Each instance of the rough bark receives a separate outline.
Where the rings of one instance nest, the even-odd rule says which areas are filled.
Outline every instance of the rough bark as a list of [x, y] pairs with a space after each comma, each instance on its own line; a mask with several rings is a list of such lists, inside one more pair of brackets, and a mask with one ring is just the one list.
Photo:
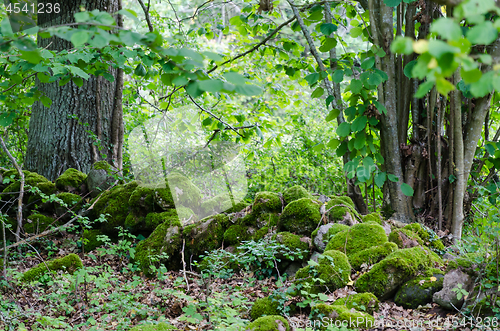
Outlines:
[[[72, 82], [60, 87], [58, 83], [44, 83], [36, 82], [36, 88], [52, 100], [52, 105], [48, 108], [44, 107], [39, 101], [34, 104], [31, 117], [25, 166], [29, 170], [40, 173], [52, 181], [68, 168], [74, 168], [87, 173], [94, 162], [103, 159], [121, 168], [121, 149], [123, 134], [121, 99], [121, 91], [123, 80], [118, 79], [119, 70], [110, 68], [109, 73], [115, 77], [115, 81], [111, 82], [91, 76], [88, 80], [84, 80], [82, 88]], [[74, 22], [73, 14], [80, 10], [80, 5], [89, 11], [96, 9], [103, 11], [115, 12], [119, 10], [119, 0], [80, 0], [76, 1], [61, 2], [61, 13], [54, 15], [45, 14], [38, 17], [40, 27]], [[56, 37], [46, 39], [38, 39], [38, 46], [57, 51], [72, 49], [71, 43]], [[92, 146], [97, 142], [98, 151]]]
[[[464, 218], [463, 209], [464, 196], [465, 192], [467, 177], [465, 177], [464, 162], [464, 144], [462, 132], [462, 123], [461, 102], [460, 91], [453, 91], [451, 95], [451, 105], [454, 118], [454, 149], [455, 169], [456, 179], [454, 183], [455, 187], [453, 201], [452, 224], [451, 232], [455, 241], [461, 238], [462, 227]], [[458, 71], [454, 75], [454, 84], [457, 84], [460, 80], [460, 75]]]
[[402, 170], [401, 155], [398, 138], [397, 104], [396, 95], [396, 77], [395, 56], [390, 50], [390, 46], [393, 40], [393, 9], [385, 5], [384, 0], [369, 0], [370, 20], [374, 44], [380, 47], [388, 54], [382, 58], [377, 56], [376, 61], [377, 67], [388, 75], [388, 80], [380, 85], [378, 93], [379, 101], [383, 103], [387, 109], [387, 113], [381, 116], [381, 135], [384, 139], [383, 147], [384, 151], [385, 165], [387, 173], [395, 175], [400, 180], [396, 182], [387, 181], [390, 194], [390, 199], [391, 207], [395, 212], [393, 218], [403, 222], [408, 222], [414, 219], [413, 212], [409, 205], [407, 197], [403, 193], [401, 189], [401, 185], [404, 179]]

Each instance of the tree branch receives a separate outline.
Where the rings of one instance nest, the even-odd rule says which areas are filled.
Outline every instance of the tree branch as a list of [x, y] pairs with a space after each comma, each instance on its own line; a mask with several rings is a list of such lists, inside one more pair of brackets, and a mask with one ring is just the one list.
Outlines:
[[148, 25], [149, 31], [152, 32], [154, 31], [154, 29], [150, 19], [149, 12], [148, 8], [147, 8], [142, 0], [138, 0], [138, 1], [144, 12], [146, 21]]

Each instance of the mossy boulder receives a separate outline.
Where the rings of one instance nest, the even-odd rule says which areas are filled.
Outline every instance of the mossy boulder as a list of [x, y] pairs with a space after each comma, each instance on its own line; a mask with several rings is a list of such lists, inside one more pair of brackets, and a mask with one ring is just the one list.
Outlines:
[[256, 214], [252, 212], [238, 219], [238, 224], [260, 228], [267, 226], [268, 227], [274, 227], [278, 224], [279, 220], [279, 214], [273, 213], [268, 213]]
[[125, 225], [125, 221], [130, 211], [130, 207], [129, 203], [130, 197], [139, 184], [134, 181], [126, 184], [117, 186], [108, 191], [103, 192], [102, 194], [95, 203], [94, 208], [94, 214], [96, 218], [101, 214], [110, 214], [106, 216], [107, 222], [103, 223], [102, 228], [104, 233], [113, 234], [117, 232], [116, 227]]
[[400, 229], [393, 229], [388, 237], [390, 242], [397, 244], [398, 248], [409, 248], [417, 246], [423, 246], [423, 241], [418, 234], [407, 228], [402, 228]]
[[348, 255], [359, 252], [371, 247], [385, 244], [388, 240], [384, 228], [378, 224], [370, 223], [359, 223], [352, 226], [349, 230], [338, 233], [331, 238], [326, 247], [325, 250], [338, 250], [343, 252]]
[[289, 323], [285, 318], [277, 315], [272, 315], [268, 316], [264, 316], [257, 319], [248, 325], [245, 329], [245, 331], [270, 331], [283, 330], [290, 331]]
[[60, 224], [52, 217], [37, 213], [36, 213], [29, 216], [26, 222], [23, 226], [26, 233], [35, 234], [43, 232], [51, 226], [56, 226]]
[[[174, 221], [179, 220], [176, 209], [172, 209], [166, 212], [158, 213], [149, 213], [145, 218], [143, 224], [140, 224], [139, 229], [149, 231], [154, 231], [158, 226], [166, 222], [172, 223]], [[137, 224], [136, 227], [137, 229]]]
[[119, 171], [114, 167], [105, 161], [100, 161], [93, 164], [90, 171], [87, 176], [86, 181], [87, 188], [90, 193], [91, 197], [94, 198], [104, 191], [109, 189], [117, 180], [117, 175], [119, 175]]
[[186, 249], [192, 254], [196, 255], [219, 248], [224, 238], [224, 234], [229, 225], [229, 219], [227, 215], [222, 214], [218, 214], [203, 219], [194, 224], [191, 224], [185, 227], [183, 231], [183, 235], [186, 240]]
[[[37, 187], [40, 191], [46, 195], [49, 195], [55, 193], [55, 184], [51, 182], [43, 176], [33, 172], [22, 170], [25, 177], [25, 184], [26, 186]], [[6, 177], [15, 180], [7, 185], [3, 191], [3, 193], [13, 193], [3, 195], [7, 198], [17, 196], [20, 189], [19, 175], [17, 170], [10, 170], [6, 172]], [[25, 198], [28, 199], [32, 198], [32, 194], [26, 191]], [[25, 190], [28, 188], [25, 186]], [[0, 194], [0, 199], [2, 196]]]
[[25, 272], [21, 278], [21, 280], [27, 282], [36, 281], [44, 274], [49, 270], [54, 271], [62, 270], [71, 273], [84, 266], [79, 256], [75, 254], [68, 254], [66, 256], [49, 261], [41, 263]]
[[83, 237], [84, 243], [83, 247], [85, 252], [89, 252], [92, 251], [98, 247], [102, 246], [105, 243], [97, 238], [97, 237], [103, 233], [100, 230], [96, 229], [85, 229], [83, 233]]
[[129, 201], [130, 206], [132, 211], [138, 215], [145, 215], [154, 211], [155, 210], [154, 193], [154, 189], [148, 186], [138, 185], [134, 190], [130, 196]]
[[56, 210], [58, 208], [57, 207], [61, 207], [66, 211], [72, 208], [72, 211], [76, 212], [81, 205], [82, 199], [83, 201], [82, 197], [76, 194], [65, 192], [63, 192], [56, 195], [56, 197], [62, 201], [64, 205], [56, 203]]
[[81, 192], [83, 189], [83, 185], [85, 185], [85, 181], [88, 176], [82, 172], [72, 168], [69, 168], [62, 174], [56, 179], [55, 184], [58, 189], [62, 191], [69, 192], [76, 192], [74, 191]]
[[228, 204], [230, 207], [224, 210], [222, 211], [227, 214], [239, 212], [241, 211], [250, 205], [250, 204], [244, 201], [239, 201], [233, 205], [232, 203]]
[[144, 324], [138, 325], [128, 330], [131, 331], [164, 331], [175, 330], [179, 330], [179, 329], [169, 324], [165, 323], [160, 323], [156, 324]]
[[371, 314], [379, 310], [379, 301], [377, 297], [371, 293], [368, 292], [364, 293], [359, 293], [353, 294], [343, 298], [337, 299], [332, 305], [340, 305], [345, 306], [349, 309], [354, 309]]
[[385, 244], [371, 247], [361, 251], [349, 255], [349, 261], [353, 269], [358, 271], [361, 270], [363, 264], [366, 264], [368, 266], [374, 265], [382, 260], [390, 254], [398, 249], [397, 245], [392, 242], [386, 242]]
[[179, 220], [175, 218], [165, 220], [165, 222], [156, 227], [152, 234], [147, 239], [143, 240], [137, 245], [134, 260], [138, 262], [142, 271], [150, 277], [152, 274], [151, 266], [153, 265], [157, 267], [163, 262], [169, 269], [179, 268], [181, 264], [179, 251], [182, 245], [181, 224]]
[[383, 221], [383, 219], [380, 213], [376, 212], [372, 212], [362, 217], [363, 222], [374, 222], [379, 224], [382, 225]]
[[410, 230], [417, 234], [422, 240], [424, 245], [428, 246], [435, 251], [442, 254], [445, 248], [443, 243], [435, 233], [435, 232], [428, 228], [418, 223], [407, 224], [403, 229]]
[[377, 296], [381, 300], [391, 297], [400, 286], [410, 279], [417, 276], [420, 273], [431, 267], [433, 263], [430, 250], [423, 247], [418, 246], [412, 248], [400, 249], [388, 255], [385, 259], [374, 265], [372, 269], [360, 276], [356, 281], [355, 286], [358, 292], [370, 292]]
[[321, 204], [319, 202], [306, 198], [301, 198], [301, 199], [293, 201], [287, 205], [280, 216], [279, 223], [280, 230], [295, 233], [301, 235], [305, 235], [310, 236], [317, 226], [321, 218], [320, 208]]
[[[287, 247], [290, 251], [295, 252], [299, 251], [303, 252], [303, 259], [306, 259], [309, 255], [310, 247], [310, 239], [306, 237], [301, 237], [297, 235], [293, 234], [289, 232], [279, 232], [271, 238], [275, 240], [279, 243]], [[285, 259], [285, 256], [279, 256], [280, 259]]]
[[332, 237], [338, 233], [349, 229], [349, 226], [344, 224], [332, 223], [321, 225], [318, 229], [314, 230], [311, 235], [315, 246], [318, 250], [318, 251], [322, 252], [325, 250], [326, 246]]
[[359, 214], [356, 210], [354, 204], [350, 198], [346, 196], [331, 196], [331, 200], [328, 201], [326, 205], [326, 210], [330, 210], [327, 215], [330, 222], [335, 223], [342, 223], [348, 225], [352, 225], [357, 223], [357, 218], [361, 218]]
[[449, 272], [456, 269], [463, 271], [469, 275], [474, 277], [477, 276], [477, 270], [480, 265], [485, 262], [485, 257], [477, 252], [467, 253], [463, 254], [455, 259], [448, 262], [447, 266], [446, 271]]
[[[313, 326], [321, 330], [326, 330], [328, 325], [335, 325], [335, 321], [340, 325], [344, 324], [350, 327], [361, 328], [370, 328], [374, 327], [375, 323], [374, 317], [370, 314], [346, 307], [345, 305], [337, 305], [319, 304], [314, 306], [315, 313], [313, 319]], [[323, 318], [327, 318], [328, 323], [324, 322]]]
[[253, 228], [248, 227], [236, 224], [229, 226], [229, 228], [225, 231], [223, 236], [224, 238], [224, 243], [227, 245], [236, 245], [243, 241], [247, 241], [247, 240], [251, 239], [253, 233], [254, 233]]
[[264, 191], [262, 192], [258, 192], [255, 197], [252, 207], [252, 213], [257, 216], [257, 215], [265, 213], [280, 213], [282, 210], [282, 203], [279, 194], [272, 192], [268, 192]]
[[[296, 274], [294, 283], [309, 292], [314, 293], [324, 292], [328, 288], [329, 291], [333, 291], [346, 285], [350, 280], [351, 267], [345, 254], [339, 251], [333, 250], [329, 251], [325, 251], [318, 259], [318, 264], [313, 266], [309, 266], [299, 269]], [[321, 279], [323, 281], [315, 280], [317, 279]]]
[[183, 206], [190, 209], [194, 210], [198, 210], [202, 199], [201, 193], [200, 189], [193, 184], [190, 179], [183, 175], [178, 173], [172, 173], [167, 176], [169, 188], [176, 206], [176, 207]]
[[299, 185], [296, 185], [286, 189], [283, 193], [283, 198], [285, 202], [285, 204], [288, 204], [293, 201], [303, 198], [313, 199], [313, 196], [303, 187]]
[[[157, 185], [152, 185], [152, 187], [154, 191], [154, 201], [157, 206], [162, 210], [166, 211], [173, 208], [177, 208], [174, 202], [174, 199], [168, 186], [167, 186], [159, 184]], [[178, 209], [181, 206], [177, 206]]]
[[270, 297], [266, 297], [264, 298], [260, 298], [255, 301], [250, 311], [250, 316], [252, 320], [255, 320], [259, 318], [259, 317], [271, 315], [279, 315], [278, 306], [279, 308], [279, 302], [271, 299]]
[[441, 290], [443, 286], [444, 275], [439, 273], [429, 277], [418, 277], [405, 283], [397, 292], [394, 300], [396, 304], [407, 309], [415, 309], [422, 304], [422, 306], [432, 302], [433, 298], [433, 294]]
[[269, 227], [265, 226], [255, 231], [255, 233], [253, 234], [251, 239], [255, 241], [257, 241], [265, 237], [269, 232]]

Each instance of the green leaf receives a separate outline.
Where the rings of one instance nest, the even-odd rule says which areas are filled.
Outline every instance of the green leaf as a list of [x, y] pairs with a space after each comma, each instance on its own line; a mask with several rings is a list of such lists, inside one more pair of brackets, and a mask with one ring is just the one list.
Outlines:
[[350, 30], [350, 34], [352, 38], [356, 38], [360, 36], [363, 33], [363, 29], [360, 27], [355, 27]]
[[0, 114], [0, 126], [5, 127], [9, 127], [7, 126], [11, 125], [17, 115], [15, 112], [12, 112], [8, 113], [4, 113]]
[[477, 82], [482, 76], [482, 71], [477, 68], [469, 71], [465, 71], [463, 67], [460, 69], [461, 76], [466, 84], [469, 84]]
[[435, 83], [434, 81], [426, 81], [426, 82], [420, 85], [417, 91], [414, 96], [417, 98], [421, 98], [423, 97], [431, 90]]
[[327, 37], [323, 42], [320, 48], [319, 47], [319, 51], [323, 52], [327, 52], [334, 48], [337, 44], [337, 40], [336, 39]]
[[71, 37], [71, 41], [75, 47], [78, 47], [83, 45], [88, 41], [89, 37], [89, 35], [87, 31], [83, 30], [79, 30], [75, 32], [74, 32]]
[[336, 149], [340, 143], [340, 140], [338, 139], [332, 138], [334, 139], [331, 139], [327, 145], [329, 148]]
[[444, 39], [452, 41], [459, 40], [462, 36], [462, 30], [460, 26], [454, 19], [447, 17], [442, 17], [433, 22], [430, 29], [430, 32], [435, 32]]
[[477, 82], [470, 84], [470, 90], [471, 94], [475, 97], [483, 97], [490, 93], [493, 89], [493, 80], [495, 73], [492, 71], [490, 71], [486, 73], [482, 75], [482, 76]]
[[248, 96], [253, 96], [261, 94], [263, 91], [261, 88], [255, 85], [243, 84], [245, 85], [236, 85], [235, 90], [237, 93]]
[[358, 132], [364, 130], [365, 127], [367, 122], [367, 116], [359, 116], [361, 117], [357, 117], [352, 123], [351, 126], [351, 130], [354, 132]]
[[428, 48], [429, 48], [428, 52], [433, 56], [438, 59], [439, 59], [445, 54], [449, 53], [453, 54], [456, 53], [460, 53], [460, 49], [457, 47], [452, 46], [441, 40], [433, 39], [432, 38], [429, 42]]
[[339, 83], [343, 81], [344, 75], [344, 71], [340, 69], [338, 69], [333, 73], [332, 80], [335, 83]]
[[397, 182], [399, 181], [398, 177], [392, 174], [389, 174], [387, 175], [389, 180], [393, 182]]
[[489, 21], [486, 21], [473, 27], [468, 31], [466, 35], [470, 42], [474, 44], [488, 45], [495, 41], [498, 37], [498, 33], [497, 29], [493, 25], [493, 23]]
[[409, 55], [413, 53], [413, 41], [411, 38], [399, 36], [397, 37], [396, 37], [392, 43], [390, 48], [393, 53], [398, 53], [402, 54]]
[[122, 10], [118, 11], [118, 14], [121, 14], [131, 19], [136, 23], [139, 23], [140, 21], [136, 12], [130, 9], [120, 9]]
[[212, 52], [205, 51], [207, 52], [203, 52], [204, 55], [211, 60], [215, 62], [219, 62], [223, 61], [223, 57], [216, 53]]
[[315, 89], [311, 95], [311, 98], [317, 98], [321, 97], [324, 93], [324, 89], [321, 87], [319, 87]]
[[340, 113], [340, 110], [338, 109], [332, 109], [329, 113], [326, 118], [327, 123], [328, 122], [332, 121], [332, 120], [337, 118]]
[[334, 96], [330, 95], [326, 98], [326, 107], [328, 108], [331, 103], [335, 100]]
[[363, 87], [363, 83], [358, 79], [354, 79], [351, 81], [350, 88], [353, 94], [359, 94], [361, 91]]
[[377, 109], [377, 110], [383, 114], [387, 114], [387, 110], [386, 108], [384, 104], [383, 106], [383, 104], [376, 100], [374, 100], [373, 103]]
[[340, 124], [337, 129], [336, 132], [340, 137], [345, 137], [349, 135], [351, 131], [350, 124], [351, 123], [345, 122], [344, 122]]
[[201, 95], [203, 94], [203, 92], [202, 90], [198, 88], [198, 82], [194, 81], [191, 81], [185, 88], [187, 92], [192, 98], [196, 98]]
[[412, 71], [414, 67], [417, 63], [417, 60], [413, 60], [406, 65], [404, 69], [404, 75], [408, 78], [413, 78], [412, 75]]
[[52, 100], [46, 96], [41, 95], [40, 100], [45, 107], [50, 108], [51, 104], [52, 104]]
[[378, 187], [382, 187], [384, 184], [386, 180], [386, 173], [384, 172], [380, 172], [376, 174], [374, 178], [375, 183]]
[[75, 84], [76, 85], [79, 87], [82, 87], [83, 85], [83, 79], [79, 77], [73, 77], [72, 80]]
[[134, 71], [134, 73], [135, 75], [143, 77], [146, 76], [147, 72], [145, 67], [144, 67], [142, 63], [141, 63], [137, 65]]
[[385, 5], [389, 7], [395, 7], [399, 5], [402, 1], [403, 0], [384, 0]]
[[320, 143], [312, 147], [313, 150], [317, 152], [319, 152], [325, 148], [325, 145], [322, 143]]
[[247, 79], [240, 74], [236, 72], [234, 72], [230, 71], [232, 72], [227, 72], [223, 74], [224, 78], [229, 82], [236, 85], [242, 85], [246, 83]]
[[438, 92], [445, 96], [447, 96], [449, 92], [455, 90], [455, 86], [450, 82], [447, 80], [443, 78], [440, 78], [436, 80], [436, 88]]
[[85, 22], [89, 20], [90, 16], [89, 12], [85, 11], [83, 12], [78, 12], [74, 14], [75, 20], [75, 22], [79, 23], [81, 22]]
[[304, 79], [308, 82], [308, 84], [311, 86], [318, 81], [320, 77], [319, 73], [312, 73], [304, 77]]
[[337, 31], [337, 25], [330, 23], [324, 23], [320, 25], [320, 32], [326, 36], [330, 36], [333, 32]]
[[360, 167], [358, 167], [356, 172], [357, 178], [360, 182], [367, 182], [370, 178], [371, 177], [370, 172], [368, 167], [364, 166]]
[[366, 136], [364, 132], [363, 131], [359, 133], [357, 133], [355, 138], [354, 141], [354, 147], [358, 150], [362, 149], [365, 145], [366, 141]]
[[37, 77], [40, 81], [40, 82], [44, 83], [48, 83], [51, 76], [47, 74], [40, 72], [38, 74], [37, 72]]
[[223, 86], [223, 82], [219, 79], [210, 79], [212, 80], [208, 80], [198, 81], [198, 86], [201, 90], [212, 93], [218, 92], [222, 90]]
[[372, 68], [375, 63], [375, 58], [373, 57], [369, 57], [361, 64], [361, 68], [365, 70]]
[[401, 185], [401, 189], [404, 195], [409, 196], [413, 196], [414, 192], [413, 188], [409, 185], [405, 183], [402, 183]]

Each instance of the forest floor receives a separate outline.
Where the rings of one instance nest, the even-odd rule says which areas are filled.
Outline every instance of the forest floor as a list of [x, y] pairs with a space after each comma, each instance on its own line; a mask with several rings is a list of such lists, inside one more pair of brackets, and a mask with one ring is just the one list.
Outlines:
[[[251, 273], [236, 275], [224, 279], [220, 278], [204, 277], [193, 271], [166, 271], [153, 278], [148, 278], [138, 273], [128, 261], [126, 254], [121, 254], [112, 246], [97, 252], [77, 253], [76, 236], [69, 234], [63, 239], [57, 238], [46, 239], [54, 250], [30, 256], [18, 256], [9, 264], [11, 280], [0, 282], [0, 330], [126, 330], [140, 323], [151, 322], [167, 322], [182, 330], [244, 330], [250, 319], [249, 314], [253, 301], [284, 290], [288, 282], [281, 284], [274, 278], [259, 280]], [[406, 330], [410, 331], [439, 330], [491, 330], [499, 328], [471, 327], [471, 321], [451, 312], [445, 311], [433, 304], [413, 310], [400, 307], [393, 302], [388, 301], [380, 303], [380, 309], [374, 316], [377, 324], [371, 330]], [[15, 280], [22, 272], [39, 263], [41, 259], [46, 260], [74, 252], [82, 258], [84, 268], [73, 275], [63, 274], [45, 278], [42, 282], [25, 284]], [[299, 310], [288, 319], [293, 330], [305, 330], [309, 322], [307, 309]], [[348, 286], [328, 294], [327, 303], [354, 293], [354, 287]], [[356, 328], [345, 325], [340, 328], [331, 328], [331, 330], [352, 330]], [[11, 251], [11, 256], [20, 253]], [[281, 302], [286, 306], [292, 302]]]

